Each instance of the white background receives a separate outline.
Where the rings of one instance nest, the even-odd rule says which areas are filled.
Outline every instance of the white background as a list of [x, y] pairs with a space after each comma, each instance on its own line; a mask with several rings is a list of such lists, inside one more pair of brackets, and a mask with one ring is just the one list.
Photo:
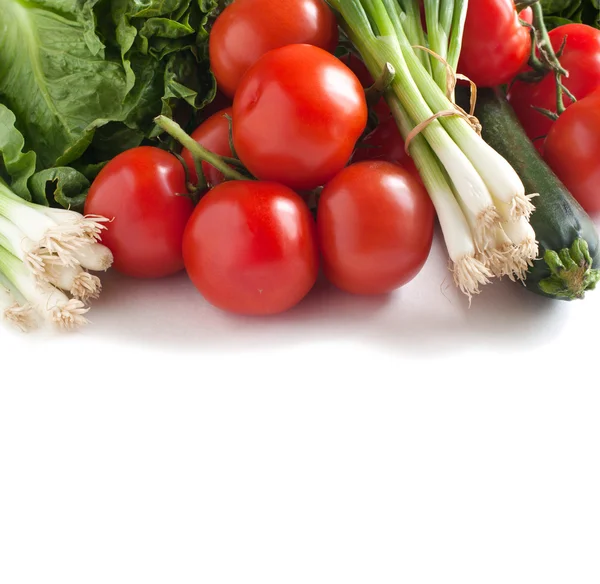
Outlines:
[[21, 334], [0, 328], [0, 583], [5, 584], [154, 584], [323, 583], [598, 584], [600, 577], [600, 390], [598, 367], [599, 292], [591, 293], [583, 302], [566, 303], [544, 300], [508, 282], [495, 283], [469, 305], [450, 285], [439, 243], [419, 278], [389, 298], [354, 298], [320, 284], [302, 305], [282, 317], [255, 320], [228, 316], [207, 306], [183, 275], [153, 283], [130, 281], [109, 273], [103, 295], [90, 314], [93, 324], [75, 335]]

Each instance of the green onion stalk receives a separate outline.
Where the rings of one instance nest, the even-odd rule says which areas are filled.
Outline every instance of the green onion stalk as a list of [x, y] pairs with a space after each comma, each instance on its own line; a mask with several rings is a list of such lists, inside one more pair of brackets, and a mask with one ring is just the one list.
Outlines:
[[449, 253], [454, 280], [461, 291], [470, 297], [495, 276], [523, 280], [538, 251], [535, 233], [528, 222], [534, 208], [531, 200], [534, 194], [526, 194], [522, 181], [508, 162], [484, 142], [477, 130], [476, 120], [454, 105], [454, 89], [468, 0], [424, 0], [426, 28], [421, 21], [419, 0], [329, 0], [344, 31], [360, 54], [375, 80], [385, 71], [388, 78], [384, 95], [435, 207]]
[[13, 193], [0, 178], [0, 319], [11, 323], [25, 331], [45, 322], [63, 329], [72, 329], [87, 323], [85, 316], [89, 309], [87, 302], [98, 297], [101, 291], [101, 280], [89, 271], [105, 271], [111, 266], [113, 258], [109, 249], [100, 243], [102, 233], [108, 220], [103, 217], [82, 215], [73, 211], [46, 207], [25, 201]]

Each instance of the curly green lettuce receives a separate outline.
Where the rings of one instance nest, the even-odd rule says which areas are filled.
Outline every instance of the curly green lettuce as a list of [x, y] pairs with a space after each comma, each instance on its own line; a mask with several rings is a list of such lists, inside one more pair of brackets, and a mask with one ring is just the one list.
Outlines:
[[89, 183], [105, 162], [120, 152], [155, 138], [154, 117], [161, 113], [192, 124], [195, 114], [214, 98], [217, 86], [209, 69], [207, 42], [209, 21], [219, 8], [217, 0], [42, 0], [0, 0], [0, 175], [23, 198], [45, 204], [49, 202], [76, 208], [82, 206]]

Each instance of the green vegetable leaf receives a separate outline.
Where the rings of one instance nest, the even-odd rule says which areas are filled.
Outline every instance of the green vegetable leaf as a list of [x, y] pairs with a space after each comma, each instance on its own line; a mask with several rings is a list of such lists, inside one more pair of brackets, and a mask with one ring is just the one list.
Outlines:
[[[52, 166], [58, 162], [66, 164], [79, 157], [91, 142], [96, 129], [110, 119], [119, 119], [121, 105], [126, 95], [125, 77], [119, 63], [108, 61], [91, 54], [85, 42], [83, 27], [72, 14], [64, 14], [36, 5], [22, 4], [17, 0], [0, 0], [0, 11], [6, 24], [4, 34], [0, 36], [0, 98], [14, 113], [24, 134], [27, 145], [34, 150], [42, 166]], [[62, 1], [66, 8], [67, 0]]]
[[564, 11], [568, 10], [571, 5], [580, 3], [580, 0], [540, 0], [545, 14], [558, 14]]
[[573, 23], [574, 21], [570, 19], [559, 17], [550, 16], [544, 18], [548, 30], [551, 30], [560, 26]]
[[[195, 109], [200, 109], [213, 100], [216, 93], [216, 83], [208, 70], [204, 72], [204, 78], [197, 78], [198, 63], [195, 57], [190, 53], [180, 53], [170, 58], [165, 73], [165, 94], [163, 98], [162, 114], [173, 118], [173, 109], [176, 103], [181, 103], [181, 99]], [[201, 87], [205, 91], [205, 95], [200, 96]]]
[[141, 41], [140, 51], [144, 54], [152, 54], [158, 58], [160, 58], [171, 52], [175, 52], [181, 47], [181, 43], [173, 43], [174, 38], [178, 40], [188, 38], [187, 42], [189, 45], [191, 37], [195, 32], [194, 28], [190, 25], [187, 13], [181, 23], [167, 18], [151, 18], [145, 21], [139, 33]]
[[41, 171], [32, 177], [30, 184], [34, 202], [47, 205], [48, 203], [53, 201], [66, 208], [81, 212], [83, 207], [90, 184], [89, 180], [81, 173], [70, 167], [59, 167]]
[[540, 0], [544, 11], [546, 23], [549, 29], [555, 28], [562, 25], [572, 23], [583, 23], [600, 28], [600, 0]]
[[15, 126], [16, 120], [15, 116], [7, 107], [0, 103], [0, 176], [12, 186], [12, 190], [21, 197], [30, 201], [31, 197], [27, 184], [29, 179], [35, 172], [36, 160], [36, 154], [31, 151], [24, 153], [25, 142], [23, 136]]
[[160, 114], [176, 117], [184, 127], [195, 119], [195, 113], [215, 97], [216, 83], [209, 69], [208, 52], [208, 27], [221, 5], [215, 0], [0, 0], [0, 142], [0, 173], [21, 197], [63, 205], [78, 204], [87, 188], [81, 178], [92, 179], [104, 163], [121, 152], [158, 136], [153, 120]]

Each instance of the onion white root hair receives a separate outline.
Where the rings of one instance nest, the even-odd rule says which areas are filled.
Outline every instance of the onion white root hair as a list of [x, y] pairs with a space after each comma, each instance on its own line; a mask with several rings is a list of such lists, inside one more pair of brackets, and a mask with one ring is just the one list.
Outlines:
[[56, 305], [50, 309], [50, 321], [62, 330], [73, 330], [90, 322], [83, 316], [90, 310], [79, 300], [75, 299], [71, 299], [66, 303], [61, 303]]
[[451, 263], [450, 267], [456, 286], [471, 299], [472, 295], [480, 294], [480, 286], [490, 283], [490, 279], [493, 275], [489, 268], [479, 260], [473, 256], [463, 256], [458, 260]]
[[37, 327], [38, 323], [35, 312], [30, 304], [21, 305], [16, 302], [14, 305], [4, 310], [4, 318], [23, 332], [27, 332]]

